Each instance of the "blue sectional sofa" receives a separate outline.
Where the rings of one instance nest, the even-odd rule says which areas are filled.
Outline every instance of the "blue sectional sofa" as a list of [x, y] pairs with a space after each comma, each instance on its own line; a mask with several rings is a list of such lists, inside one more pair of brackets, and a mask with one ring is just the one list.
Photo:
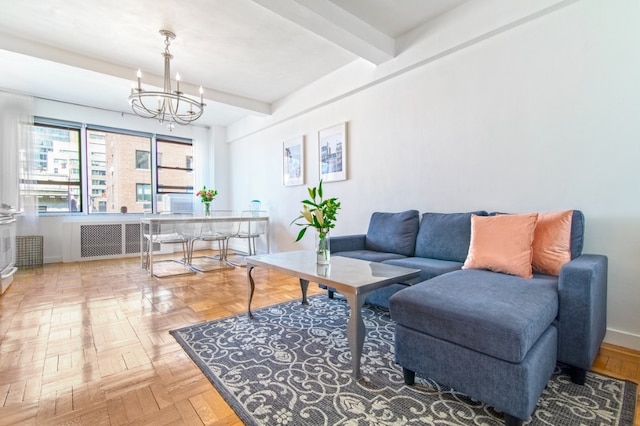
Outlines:
[[571, 367], [571, 378], [575, 383], [584, 384], [586, 372], [592, 366], [606, 332], [607, 256], [583, 253], [584, 215], [576, 210], [570, 212], [570, 257], [557, 276], [537, 273], [530, 278], [482, 269], [463, 267], [468, 256], [472, 235], [472, 216], [493, 216], [483, 211], [460, 213], [424, 213], [421, 218], [416, 209], [397, 213], [372, 213], [367, 234], [331, 237], [331, 254], [421, 269], [421, 276], [411, 282], [391, 285], [372, 294], [367, 302], [387, 307], [396, 324], [395, 348], [397, 364], [402, 365], [406, 384], [413, 384], [416, 373], [458, 390], [503, 412], [508, 425], [518, 425], [530, 417], [558, 361]]

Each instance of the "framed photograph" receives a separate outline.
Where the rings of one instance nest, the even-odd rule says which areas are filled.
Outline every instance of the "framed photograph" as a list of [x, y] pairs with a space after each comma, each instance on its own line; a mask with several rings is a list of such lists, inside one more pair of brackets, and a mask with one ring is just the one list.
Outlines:
[[345, 180], [347, 179], [347, 145], [346, 132], [347, 122], [319, 131], [318, 139], [320, 179], [326, 182]]
[[283, 142], [283, 180], [284, 186], [292, 186], [304, 184], [304, 136], [300, 136]]

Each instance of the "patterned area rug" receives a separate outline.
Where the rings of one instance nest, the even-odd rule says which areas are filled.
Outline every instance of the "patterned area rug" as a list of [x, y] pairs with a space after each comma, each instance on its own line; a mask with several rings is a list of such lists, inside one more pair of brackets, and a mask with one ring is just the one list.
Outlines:
[[[394, 325], [386, 311], [366, 306], [363, 311], [367, 334], [363, 350], [362, 371], [364, 379], [355, 382], [351, 377], [350, 358], [346, 336], [348, 306], [344, 298], [329, 299], [324, 295], [309, 297], [310, 305], [304, 306], [298, 301], [284, 303], [256, 311], [254, 320], [249, 320], [245, 314], [170, 331], [173, 335], [243, 421], [249, 425], [503, 425], [502, 414], [485, 405], [418, 375], [414, 387], [404, 386], [401, 368], [394, 363], [393, 347]], [[588, 372], [586, 386], [574, 385], [564, 371], [559, 367], [544, 392], [528, 425], [632, 425], [637, 385]]]

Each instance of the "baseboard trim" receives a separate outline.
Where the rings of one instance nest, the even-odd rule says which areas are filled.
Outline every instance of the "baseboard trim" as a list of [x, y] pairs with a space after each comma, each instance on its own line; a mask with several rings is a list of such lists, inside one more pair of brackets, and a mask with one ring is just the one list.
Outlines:
[[638, 351], [640, 351], [640, 335], [636, 335], [628, 332], [608, 328], [604, 340], [604, 342], [609, 344], [626, 348]]

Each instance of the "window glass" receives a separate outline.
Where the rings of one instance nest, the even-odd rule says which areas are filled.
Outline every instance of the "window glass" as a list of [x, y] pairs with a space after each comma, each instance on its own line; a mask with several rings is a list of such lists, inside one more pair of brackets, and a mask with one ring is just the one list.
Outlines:
[[[181, 142], [158, 139], [157, 144], [157, 190], [158, 194], [180, 193], [193, 193], [194, 180], [192, 167], [193, 157], [193, 145], [189, 142]], [[161, 210], [159, 205], [158, 210]]]
[[139, 169], [150, 169], [150, 152], [148, 151], [144, 151], [136, 150], [136, 168]]
[[151, 185], [149, 184], [136, 184], [136, 195], [137, 193], [136, 201], [141, 202], [149, 202], [152, 200], [152, 196]]
[[[123, 206], [128, 213], [143, 213], [151, 211], [151, 168], [149, 163], [151, 148], [151, 137], [93, 129], [87, 129], [87, 143], [88, 185], [90, 196], [88, 203], [89, 213], [120, 213]], [[141, 200], [138, 190], [139, 184], [147, 187], [149, 197]]]
[[81, 212], [80, 169], [80, 132], [79, 128], [72, 128], [43, 125], [33, 125], [32, 130], [33, 156], [31, 160], [31, 170], [29, 176], [21, 175], [21, 192], [31, 195], [35, 195], [39, 212]]

